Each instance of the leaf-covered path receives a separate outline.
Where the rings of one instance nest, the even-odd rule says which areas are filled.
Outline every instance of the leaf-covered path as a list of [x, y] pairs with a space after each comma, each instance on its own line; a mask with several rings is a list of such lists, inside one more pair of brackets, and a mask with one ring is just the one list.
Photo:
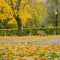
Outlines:
[[42, 37], [38, 36], [30, 36], [22, 37], [18, 37], [14, 36], [16, 37], [0, 37], [0, 44], [60, 44], [60, 36], [46, 36]]

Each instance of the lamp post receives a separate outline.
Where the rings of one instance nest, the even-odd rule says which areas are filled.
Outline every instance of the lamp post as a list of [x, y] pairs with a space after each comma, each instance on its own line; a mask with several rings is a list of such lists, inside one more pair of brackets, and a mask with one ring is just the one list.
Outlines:
[[58, 33], [57, 32], [58, 20], [58, 0], [56, 0], [56, 4], [55, 15], [55, 19], [56, 19], [55, 23], [56, 31], [56, 36]]
[[57, 32], [58, 20], [58, 10], [56, 10], [55, 13], [55, 20], [56, 18], [55, 24], [56, 30], [56, 34], [57, 36]]

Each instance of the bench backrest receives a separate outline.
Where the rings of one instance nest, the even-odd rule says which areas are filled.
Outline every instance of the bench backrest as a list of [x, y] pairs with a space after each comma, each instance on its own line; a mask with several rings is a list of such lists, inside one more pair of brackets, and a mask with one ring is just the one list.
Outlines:
[[46, 33], [43, 31], [38, 30], [37, 33], [39, 35], [44, 35]]

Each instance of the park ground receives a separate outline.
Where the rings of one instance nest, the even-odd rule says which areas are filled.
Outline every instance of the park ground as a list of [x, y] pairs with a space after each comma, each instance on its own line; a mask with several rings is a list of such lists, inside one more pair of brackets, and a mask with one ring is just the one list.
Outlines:
[[49, 35], [45, 36], [20, 36], [22, 37], [14, 36], [0, 36], [0, 60], [60, 60], [60, 35]]

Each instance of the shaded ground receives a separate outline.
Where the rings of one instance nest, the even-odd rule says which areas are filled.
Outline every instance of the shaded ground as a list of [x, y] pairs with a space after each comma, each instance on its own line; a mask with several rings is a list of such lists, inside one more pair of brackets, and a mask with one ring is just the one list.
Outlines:
[[36, 36], [34, 37], [29, 36], [31, 37], [26, 36], [28, 37], [21, 37], [23, 38], [19, 37], [18, 38], [14, 37], [0, 37], [0, 44], [60, 44], [60, 36], [56, 37], [58, 36], [50, 36], [42, 37], [38, 36], [37, 38]]

